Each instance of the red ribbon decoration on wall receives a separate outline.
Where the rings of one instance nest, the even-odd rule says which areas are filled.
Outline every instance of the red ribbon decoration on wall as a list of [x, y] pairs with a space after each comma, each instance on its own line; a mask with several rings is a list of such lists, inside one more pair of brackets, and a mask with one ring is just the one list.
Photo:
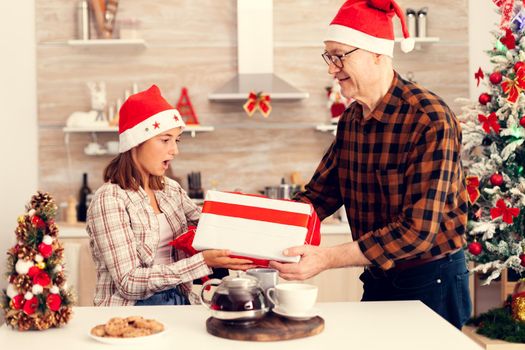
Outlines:
[[493, 0], [493, 3], [500, 9], [501, 13], [501, 15], [500, 28], [504, 28], [509, 22], [510, 21], [514, 5], [514, 0]]
[[480, 67], [477, 72], [476, 72], [474, 76], [477, 81], [477, 86], [479, 86], [480, 82], [480, 80], [484, 79], [484, 74]]
[[474, 204], [480, 196], [479, 185], [480, 184], [479, 179], [477, 176], [467, 176], [466, 178], [467, 190], [469, 197], [469, 203]]
[[492, 128], [496, 133], [499, 133], [500, 127], [497, 116], [494, 111], [488, 116], [486, 116], [482, 114], [478, 114], [478, 119], [482, 124], [483, 129], [488, 133], [490, 133], [490, 129]]
[[508, 224], [512, 224], [513, 222], [513, 217], [517, 217], [519, 215], [520, 209], [518, 208], [510, 208], [508, 207], [503, 199], [499, 199], [496, 204], [496, 207], [490, 209], [491, 216], [493, 220], [498, 217], [502, 216], [503, 221]]
[[271, 100], [270, 95], [261, 92], [257, 93], [252, 91], [249, 95], [247, 100], [243, 107], [247, 114], [251, 117], [256, 111], [258, 109], [260, 110], [262, 115], [266, 118], [270, 115], [272, 108], [270, 104]]

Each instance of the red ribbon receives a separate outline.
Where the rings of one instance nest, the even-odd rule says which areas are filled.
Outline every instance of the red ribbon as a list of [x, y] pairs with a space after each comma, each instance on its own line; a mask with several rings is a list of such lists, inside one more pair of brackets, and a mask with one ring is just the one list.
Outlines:
[[265, 118], [269, 116], [272, 108], [270, 104], [271, 100], [270, 96], [261, 92], [257, 93], [251, 91], [247, 100], [243, 107], [247, 114], [251, 117], [256, 111], [258, 108], [261, 112], [261, 113]]
[[480, 82], [480, 80], [484, 79], [484, 74], [480, 67], [477, 72], [476, 72], [474, 76], [477, 81], [477, 86], [479, 86]]
[[525, 89], [525, 69], [521, 68], [516, 70], [516, 75], [514, 80], [508, 80], [502, 83], [501, 85], [504, 93], [507, 94], [507, 100], [512, 103], [515, 103], [517, 100], [521, 91]]
[[493, 0], [494, 4], [499, 8], [500, 8], [501, 14], [500, 28], [504, 28], [509, 22], [510, 21], [514, 5], [514, 0]]
[[496, 207], [490, 209], [491, 216], [493, 220], [498, 217], [502, 216], [503, 221], [508, 224], [512, 224], [513, 222], [513, 217], [517, 217], [519, 215], [520, 209], [518, 208], [510, 208], [508, 207], [503, 199], [499, 199], [496, 204]]
[[479, 179], [477, 176], [467, 176], [466, 179], [467, 187], [467, 191], [469, 195], [469, 203], [474, 204], [480, 196], [479, 185], [480, 184]]
[[207, 213], [224, 216], [234, 217], [252, 220], [268, 222], [303, 227], [307, 227], [310, 215], [304, 214], [278, 210], [258, 207], [227, 203], [210, 201], [205, 201], [203, 206], [202, 213]]
[[499, 133], [500, 127], [497, 116], [496, 116], [495, 112], [492, 112], [489, 116], [481, 115], [483, 114], [478, 114], [478, 119], [482, 124], [483, 129], [488, 133], [490, 133], [490, 129], [492, 128], [496, 133]]

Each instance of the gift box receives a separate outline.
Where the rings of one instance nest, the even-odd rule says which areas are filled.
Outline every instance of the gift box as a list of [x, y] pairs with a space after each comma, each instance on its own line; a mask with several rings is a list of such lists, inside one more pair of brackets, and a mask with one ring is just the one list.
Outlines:
[[287, 248], [304, 244], [320, 245], [320, 222], [311, 204], [284, 200], [271, 199], [259, 196], [217, 191], [207, 191], [201, 215], [192, 245], [195, 250], [216, 249], [228, 249], [235, 256], [257, 259], [263, 259], [287, 262], [298, 262], [300, 257], [286, 257], [281, 253]]

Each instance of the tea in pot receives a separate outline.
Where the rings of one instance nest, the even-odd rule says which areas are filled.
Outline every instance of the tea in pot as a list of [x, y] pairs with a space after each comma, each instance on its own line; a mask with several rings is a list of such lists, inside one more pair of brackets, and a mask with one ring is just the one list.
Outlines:
[[[263, 317], [269, 310], [265, 300], [264, 292], [256, 278], [248, 275], [224, 277], [222, 280], [214, 279], [208, 281], [203, 284], [200, 296], [201, 303], [210, 310], [212, 316], [218, 319], [226, 321], [249, 321], [256, 320]], [[204, 292], [207, 287], [213, 285], [218, 286], [209, 301], [204, 298]]]

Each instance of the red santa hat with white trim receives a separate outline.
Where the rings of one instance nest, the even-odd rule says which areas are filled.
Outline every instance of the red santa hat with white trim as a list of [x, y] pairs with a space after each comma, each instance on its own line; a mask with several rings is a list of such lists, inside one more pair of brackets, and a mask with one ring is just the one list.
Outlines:
[[137, 93], [130, 96], [123, 104], [119, 112], [119, 152], [123, 153], [151, 138], [173, 128], [179, 127], [184, 128], [185, 124], [179, 112], [162, 97], [160, 90], [156, 85], [152, 85], [149, 89]]
[[339, 11], [330, 24], [328, 31], [324, 41], [334, 41], [369, 51], [374, 53], [387, 55], [393, 58], [394, 40], [394, 32], [392, 19], [395, 13], [400, 20], [404, 39], [401, 41], [401, 48], [403, 52], [410, 52], [414, 47], [415, 41], [409, 35], [404, 16], [403, 11], [394, 0], [348, 0], [342, 6]]

